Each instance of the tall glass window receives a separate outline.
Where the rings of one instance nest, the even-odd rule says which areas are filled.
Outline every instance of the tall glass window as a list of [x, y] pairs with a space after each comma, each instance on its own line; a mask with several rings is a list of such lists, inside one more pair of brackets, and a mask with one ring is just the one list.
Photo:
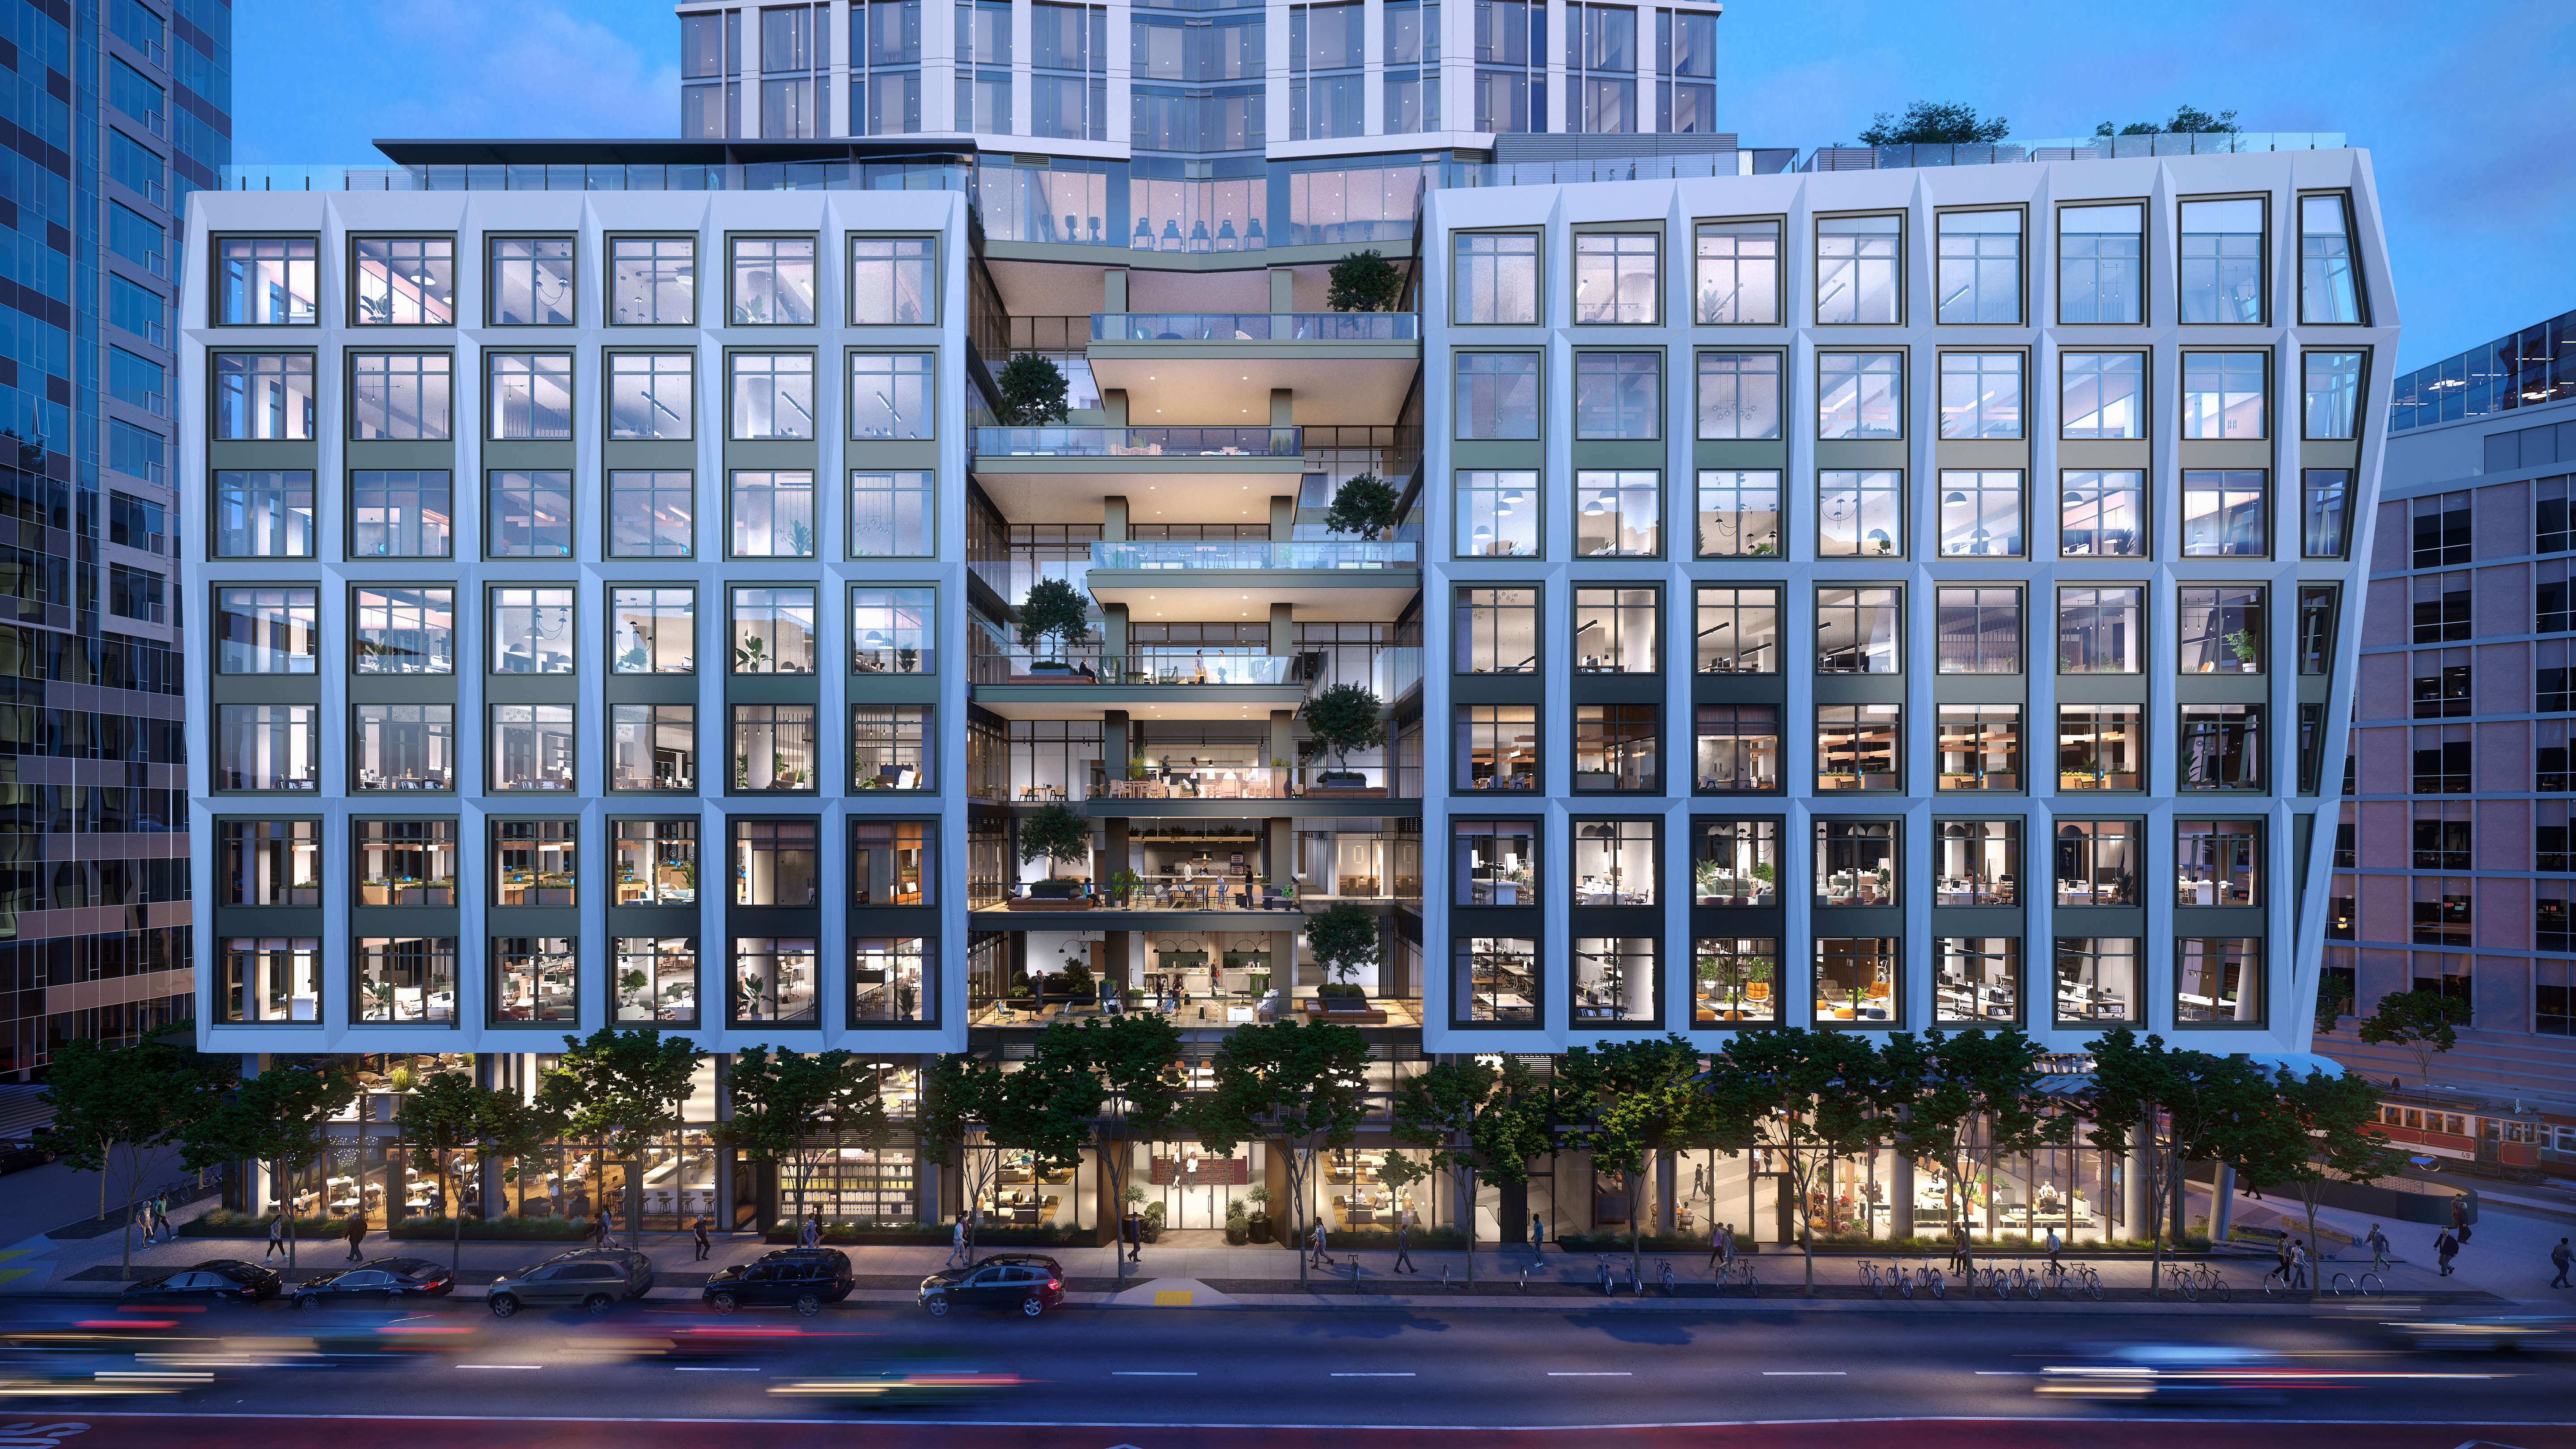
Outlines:
[[1534, 791], [1540, 779], [1539, 727], [1535, 708], [1525, 705], [1456, 705], [1457, 738], [1453, 750], [1456, 778], [1455, 788], [1462, 791]]
[[2355, 437], [2360, 407], [2363, 354], [2357, 351], [2311, 352], [2302, 353], [2304, 380], [2303, 436], [2309, 439], [2350, 439]]
[[1778, 638], [1779, 591], [1771, 587], [1738, 588], [1701, 586], [1695, 590], [1695, 667], [1698, 672], [1767, 674], [1781, 671]]
[[851, 241], [851, 321], [853, 325], [935, 325], [939, 319], [938, 243], [935, 237], [857, 237]]
[[733, 705], [729, 757], [733, 762], [732, 790], [739, 792], [811, 792], [818, 787], [814, 741], [815, 706], [806, 704], [750, 705]]
[[1573, 645], [1578, 673], [1658, 673], [1657, 624], [1660, 612], [1658, 592], [1651, 588], [1615, 588], [1577, 587], [1573, 592]]
[[814, 557], [814, 474], [805, 470], [737, 470], [730, 475], [729, 508], [731, 527], [730, 553], [737, 558], [762, 557], [805, 558]]
[[2061, 437], [2072, 439], [2136, 439], [2144, 437], [2145, 415], [2144, 380], [2145, 354], [2133, 352], [2068, 352], [2061, 353]]
[[579, 949], [572, 938], [494, 936], [489, 941], [487, 992], [492, 1027], [530, 1025], [553, 1026], [578, 1022]]
[[727, 356], [731, 417], [730, 436], [737, 440], [803, 440], [815, 437], [813, 377], [814, 358], [806, 353], [776, 354], [737, 353]]
[[687, 558], [693, 555], [694, 474], [686, 470], [612, 470], [607, 473], [609, 558]]
[[2022, 319], [2021, 294], [2022, 212], [2012, 210], [1941, 213], [1938, 218], [1938, 321], [1944, 324], [2019, 325]]
[[355, 440], [445, 440], [451, 436], [451, 357], [445, 353], [360, 353], [351, 355], [352, 381], [349, 436]]
[[575, 326], [575, 242], [569, 237], [489, 237], [489, 326]]
[[1782, 401], [1781, 381], [1782, 357], [1776, 352], [1704, 352], [1697, 355], [1698, 389], [1698, 437], [1702, 439], [1777, 439], [1781, 437]]
[[694, 589], [688, 587], [611, 589], [612, 642], [611, 647], [612, 672], [620, 674], [686, 674], [694, 672]]
[[1576, 792], [1659, 792], [1661, 779], [1659, 762], [1660, 708], [1654, 704], [1576, 704], [1573, 787]]
[[218, 470], [214, 475], [211, 513], [216, 558], [311, 558], [314, 551], [313, 474], [308, 470]]
[[1780, 993], [1786, 984], [1780, 975], [1778, 938], [1703, 937], [1694, 942], [1694, 1024], [1702, 1028], [1723, 1027], [1727, 1023], [1776, 1024], [1780, 1016]]
[[936, 672], [936, 588], [926, 587], [899, 588], [862, 587], [851, 590], [853, 671], [859, 673], [931, 674]]
[[926, 557], [934, 554], [936, 504], [931, 472], [926, 471], [851, 472], [850, 555], [853, 559], [877, 557]]
[[488, 353], [486, 357], [488, 379], [487, 418], [489, 437], [501, 440], [564, 440], [572, 437], [572, 357], [565, 353]]
[[214, 437], [219, 440], [311, 440], [315, 413], [313, 376], [314, 360], [310, 353], [274, 354], [220, 353], [214, 354]]
[[2267, 551], [2265, 495], [2266, 475], [2260, 470], [2184, 470], [2183, 475], [2182, 553], [2187, 557], [2258, 556]]
[[2135, 938], [2056, 937], [2055, 1013], [2059, 1025], [2079, 1026], [2140, 1021], [2140, 949], [2143, 943]]
[[2177, 591], [2180, 673], [2264, 673], [2266, 628], [2263, 586], [2184, 587]]
[[1659, 557], [1663, 552], [1660, 518], [1660, 474], [1653, 471], [1586, 471], [1577, 473], [1576, 553], [1581, 556]]
[[487, 554], [494, 558], [536, 557], [569, 558], [573, 553], [572, 474], [567, 470], [505, 470], [488, 473], [486, 483]]
[[1823, 470], [1818, 473], [1818, 553], [1822, 556], [1897, 557], [1905, 553], [1902, 473], [1895, 470]]
[[1458, 820], [1453, 820], [1453, 904], [1483, 906], [1536, 906], [1542, 903], [1538, 822], [1526, 820]]
[[1453, 669], [1462, 674], [1523, 674], [1537, 671], [1539, 656], [1539, 590], [1535, 588], [1461, 588], [1456, 591]]
[[309, 238], [226, 238], [217, 243], [217, 315], [221, 325], [290, 326], [318, 326], [316, 242]]
[[356, 266], [355, 325], [453, 326], [454, 240], [446, 237], [358, 237], [352, 242]]
[[454, 590], [450, 588], [361, 587], [353, 593], [353, 672], [360, 674], [452, 674], [454, 670]]
[[2061, 475], [2060, 552], [2069, 557], [2098, 556], [2143, 557], [2146, 552], [2144, 474], [2142, 470], [2065, 470]]
[[1460, 471], [1454, 496], [1457, 537], [1454, 542], [1456, 556], [1464, 558], [1536, 555], [1540, 544], [1541, 488], [1536, 471]]
[[619, 937], [612, 939], [613, 1016], [619, 1024], [657, 1024], [664, 1027], [694, 1027], [698, 1020], [698, 955], [695, 937]]
[[815, 244], [811, 238], [738, 237], [730, 239], [733, 325], [811, 326], [816, 319]]
[[611, 708], [610, 762], [610, 789], [618, 791], [691, 792], [697, 788], [695, 706], [687, 704], [613, 704]]
[[491, 721], [490, 765], [492, 790], [496, 792], [522, 790], [569, 791], [574, 788], [575, 743], [572, 706], [502, 704], [489, 706]]
[[2010, 587], [1944, 587], [1936, 590], [1937, 672], [1944, 674], [2013, 674], [2021, 672], [2022, 626], [2021, 590]]
[[2133, 325], [2143, 321], [2143, 207], [2137, 203], [2094, 206], [2067, 206], [2058, 211], [2059, 249], [2059, 321], [2061, 325]]
[[1892, 352], [1819, 354], [1818, 437], [1822, 439], [1894, 439], [1903, 437], [1903, 353]]
[[2186, 704], [2180, 707], [2180, 788], [2188, 790], [2229, 790], [2258, 791], [2264, 788], [2262, 723], [2263, 707], [2256, 704]]
[[935, 706], [927, 705], [853, 705], [851, 711], [852, 788], [860, 790], [937, 790]]
[[574, 674], [573, 652], [574, 590], [568, 587], [552, 588], [501, 587], [490, 590], [491, 632], [490, 672], [496, 674]]
[[694, 326], [695, 238], [690, 236], [615, 238], [611, 244], [611, 320], [614, 325]]
[[1771, 792], [1780, 789], [1780, 711], [1770, 704], [1705, 705], [1695, 706], [1694, 739], [1694, 790], [1699, 793]]
[[1902, 788], [1898, 742], [1901, 737], [1901, 707], [1892, 703], [1861, 705], [1824, 705], [1816, 707], [1816, 790], [1892, 792]]
[[2019, 937], [1944, 938], [1938, 939], [1934, 1020], [1938, 1023], [2008, 1027], [2020, 1024], [2022, 1008], [2020, 941]]
[[1939, 553], [1945, 557], [2010, 557], [2023, 555], [2022, 522], [2023, 474], [2018, 470], [1943, 470], [1938, 476], [1941, 500]]
[[2020, 789], [2021, 707], [2013, 704], [1956, 705], [1939, 705], [1936, 744], [1936, 789], [1947, 791], [1996, 790], [2008, 791]]
[[2143, 629], [2143, 590], [2134, 586], [2062, 588], [2058, 589], [2058, 671], [2062, 674], [2136, 674], [2142, 671]]
[[357, 939], [353, 986], [355, 1018], [359, 1024], [454, 1026], [456, 1021], [457, 950], [454, 937], [364, 937]]
[[321, 1021], [321, 951], [317, 938], [226, 937], [222, 953], [222, 1019], [228, 1022], [315, 1023]]
[[216, 624], [219, 674], [311, 674], [317, 671], [317, 591], [309, 588], [225, 588], [217, 591]]
[[2177, 938], [2175, 1017], [2176, 1024], [2262, 1023], [2263, 1017], [2262, 942], [2261, 938], [2189, 938]]
[[1455, 393], [1453, 410], [1459, 439], [1536, 439], [1539, 435], [1538, 407], [1539, 355], [1535, 353], [1460, 353], [1455, 356]]
[[2018, 880], [2021, 821], [2017, 818], [1976, 820], [1949, 819], [1936, 822], [1934, 829], [1934, 904], [1941, 906], [2011, 906], [2019, 904]]
[[350, 474], [351, 557], [450, 557], [453, 547], [451, 529], [451, 475], [443, 470], [356, 470]]
[[2139, 885], [2145, 867], [2144, 826], [2138, 821], [2060, 820], [2056, 826], [2055, 857], [2055, 896], [2058, 906], [2134, 906], [2140, 904]]
[[2299, 198], [2301, 225], [2300, 322], [2304, 325], [2359, 323], [2360, 316], [2346, 196], [2335, 194]]
[[1575, 417], [1577, 438], [1648, 440], [1660, 438], [1660, 353], [1578, 353], [1575, 360]]
[[1941, 399], [1940, 434], [1943, 438], [2016, 439], [2023, 436], [2022, 354], [2016, 352], [1998, 353], [1943, 353], [1940, 358]]
[[2180, 202], [2178, 312], [2181, 323], [2259, 325], [2266, 322], [2262, 281], [2265, 202], [2255, 198]]
[[2311, 558], [2343, 558], [2348, 545], [2350, 470], [2332, 469], [2312, 469], [2303, 471], [2301, 512], [2302, 555]]
[[1702, 470], [1697, 478], [1697, 554], [1701, 557], [1776, 557], [1780, 551], [1780, 474], [1775, 470]]
[[1573, 318], [1577, 324], [1599, 323], [1652, 325], [1658, 320], [1658, 270], [1659, 232], [1632, 233], [1583, 233], [1575, 236]]
[[850, 436], [855, 440], [927, 439], [934, 436], [934, 391], [931, 354], [852, 354], [850, 361]]
[[1460, 234], [1454, 237], [1454, 313], [1457, 324], [1535, 324], [1539, 318], [1538, 237], [1526, 234]]
[[1771, 221], [1701, 223], [1696, 229], [1696, 320], [1703, 325], [1778, 325], [1781, 315], [1780, 223]]
[[687, 440], [693, 438], [694, 353], [619, 353], [610, 355], [610, 439], [615, 440]]
[[2260, 439], [2268, 436], [2266, 397], [2267, 354], [2256, 352], [2185, 352], [2181, 358], [2183, 435], [2186, 439]]
[[1888, 1027], [1902, 1022], [1901, 938], [1857, 938], [1819, 937], [1815, 943], [1813, 1021], [1816, 1026]]
[[813, 674], [815, 667], [815, 591], [810, 588], [751, 587], [732, 590], [733, 638], [731, 672], [737, 674]]
[[1902, 261], [1901, 256], [1902, 216], [1890, 215], [1821, 218], [1816, 222], [1816, 319], [1819, 324], [1897, 324], [1901, 319]]
[[218, 899], [225, 905], [313, 907], [322, 905], [322, 851], [319, 821], [308, 820], [227, 820], [219, 823], [221, 890]]
[[2139, 711], [2133, 706], [2060, 706], [2059, 717], [2059, 790], [2136, 791], [2143, 782], [2143, 738]]

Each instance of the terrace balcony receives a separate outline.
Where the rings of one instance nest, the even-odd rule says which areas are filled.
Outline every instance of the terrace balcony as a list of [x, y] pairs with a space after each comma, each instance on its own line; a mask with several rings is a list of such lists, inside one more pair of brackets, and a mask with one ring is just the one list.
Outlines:
[[1400, 618], [1420, 589], [1420, 545], [1413, 541], [1152, 540], [1094, 543], [1086, 583], [1100, 604], [1126, 606], [1131, 620], [1149, 622], [1208, 618], [1208, 591], [1231, 591], [1264, 604], [1289, 603], [1300, 621], [1368, 622]]
[[[1307, 468], [1300, 428], [1261, 426], [1161, 427], [1065, 427], [976, 427], [970, 438], [975, 478], [1005, 517], [1026, 522], [1099, 522], [1102, 498], [1125, 495], [1171, 518], [1198, 521], [1267, 518], [1271, 497], [1296, 494]], [[1266, 396], [1258, 416], [1269, 415]]]

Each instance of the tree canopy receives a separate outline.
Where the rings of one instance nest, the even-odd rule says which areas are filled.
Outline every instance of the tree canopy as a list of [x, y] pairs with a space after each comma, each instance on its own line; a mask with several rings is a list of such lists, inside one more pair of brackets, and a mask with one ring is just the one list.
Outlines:
[[1860, 142], [1868, 147], [1919, 144], [1993, 144], [2010, 135], [2010, 123], [2003, 117], [1980, 118], [1972, 105], [1918, 100], [1909, 105], [1900, 119], [1886, 112], [1875, 113], [1871, 127], [1860, 134]]
[[1343, 902], [1308, 918], [1304, 932], [1307, 945], [1315, 961], [1334, 982], [1348, 982], [1364, 967], [1377, 963], [1381, 944], [1381, 922], [1376, 915], [1357, 903]]
[[2360, 1020], [2356, 1033], [2366, 1044], [2396, 1046], [2412, 1054], [2418, 1066], [2417, 1085], [2429, 1082], [2432, 1059], [2457, 1045], [2457, 1028], [2472, 1024], [2471, 1002], [2436, 991], [2414, 990], [2382, 995], [2371, 1015]]
[[1081, 859], [1089, 850], [1092, 829], [1089, 821], [1062, 802], [1052, 802], [1033, 811], [1018, 822], [1018, 856], [1023, 865], [1046, 859], [1052, 872], [1056, 861]]
[[1327, 301], [1328, 309], [1338, 312], [1379, 312], [1399, 310], [1405, 283], [1404, 271], [1373, 248], [1348, 254], [1330, 268]]
[[1061, 577], [1046, 577], [1033, 583], [1017, 610], [1017, 635], [1023, 647], [1035, 651], [1043, 641], [1056, 640], [1068, 651], [1088, 633], [1089, 602], [1075, 585]]
[[1325, 519], [1327, 530], [1351, 535], [1373, 540], [1398, 521], [1399, 494], [1393, 484], [1373, 473], [1362, 473], [1344, 481], [1336, 491]]
[[[1359, 1030], [1339, 1023], [1283, 1021], [1238, 1027], [1219, 1045], [1212, 1088], [1195, 1102], [1189, 1115], [1203, 1146], [1216, 1155], [1228, 1155], [1244, 1140], [1277, 1140], [1287, 1145], [1284, 1163], [1292, 1209], [1301, 1215], [1312, 1201], [1307, 1188], [1315, 1152], [1349, 1146], [1367, 1118], [1369, 1045]], [[1301, 1283], [1307, 1257], [1300, 1255]]]
[[[55, 1047], [43, 1097], [53, 1113], [51, 1124], [36, 1134], [37, 1144], [74, 1167], [100, 1176], [102, 1212], [111, 1183], [129, 1208], [161, 1161], [214, 1107], [227, 1083], [238, 1076], [238, 1064], [193, 1051], [194, 1022], [177, 1022], [154, 1030], [132, 1046], [109, 1046], [91, 1038], [74, 1037]], [[130, 1264], [132, 1212], [126, 1212], [125, 1257]]]
[[1346, 767], [1349, 751], [1372, 747], [1384, 739], [1383, 703], [1373, 691], [1362, 685], [1343, 681], [1311, 695], [1297, 713], [1315, 740], [1334, 754], [1337, 763]]
[[2234, 133], [2242, 129], [2235, 119], [2238, 112], [2229, 109], [2214, 116], [2191, 105], [2181, 105], [2168, 120], [2131, 122], [2116, 129], [2110, 121], [2099, 122], [2094, 132], [2098, 136], [2157, 134]]
[[1035, 353], [1022, 353], [1012, 358], [996, 379], [1009, 426], [1034, 427], [1060, 423], [1069, 415], [1069, 382], [1054, 360]]

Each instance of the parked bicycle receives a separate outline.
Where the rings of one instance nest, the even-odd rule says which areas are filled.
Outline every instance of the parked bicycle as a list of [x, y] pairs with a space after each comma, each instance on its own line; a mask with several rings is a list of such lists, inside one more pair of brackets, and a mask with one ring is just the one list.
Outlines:
[[1941, 1270], [1935, 1267], [1927, 1259], [1910, 1270], [1899, 1259], [1893, 1267], [1893, 1281], [1901, 1296], [1911, 1301], [1918, 1291], [1927, 1292], [1937, 1300], [1946, 1296], [1946, 1281]]
[[1669, 1298], [1677, 1296], [1675, 1275], [1669, 1259], [1659, 1260], [1659, 1276], [1664, 1295]]
[[2196, 1265], [2167, 1264], [2165, 1268], [2168, 1284], [2178, 1289], [2187, 1301], [2196, 1301], [2205, 1292], [2222, 1302], [2231, 1301], [2231, 1290], [2211, 1264], [2204, 1262]]
[[1758, 1296], [1758, 1283], [1751, 1260], [1740, 1256], [1721, 1266], [1714, 1275], [1714, 1286], [1722, 1291], [1726, 1287], [1731, 1285], [1743, 1287], [1749, 1296]]
[[1597, 1255], [1599, 1289], [1604, 1297], [1613, 1296], [1614, 1292], [1612, 1272], [1606, 1255]]
[[1882, 1275], [1880, 1270], [1874, 1262], [1863, 1259], [1858, 1266], [1858, 1274], [1861, 1284], [1876, 1297], [1883, 1300], [1887, 1287], [1891, 1286], [1890, 1281]]

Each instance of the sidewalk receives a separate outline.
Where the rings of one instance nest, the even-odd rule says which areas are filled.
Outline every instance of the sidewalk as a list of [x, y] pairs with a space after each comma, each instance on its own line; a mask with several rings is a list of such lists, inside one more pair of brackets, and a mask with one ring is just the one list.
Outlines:
[[[2576, 1212], [2556, 1202], [2547, 1188], [2495, 1186], [2463, 1179], [2480, 1193], [2481, 1215], [2447, 1279], [2438, 1275], [2433, 1243], [2442, 1229], [2435, 1225], [2386, 1221], [2339, 1209], [2320, 1208], [2316, 1217], [2325, 1254], [2318, 1255], [2326, 1274], [2369, 1266], [2369, 1249], [2358, 1246], [2375, 1220], [2391, 1244], [2392, 1256], [2407, 1260], [2389, 1275], [2392, 1292], [2432, 1289], [2481, 1292], [2520, 1306], [2576, 1310], [2576, 1291], [2546, 1287], [2554, 1272], [2548, 1251], [2561, 1237], [2576, 1237]], [[2234, 1196], [2235, 1223], [2278, 1228], [2296, 1237], [2307, 1237], [2305, 1207], [2294, 1198], [2255, 1199], [2240, 1190]], [[2206, 1209], [2206, 1186], [2193, 1184], [2194, 1214]], [[2268, 1260], [2251, 1271], [2256, 1278], [2269, 1267]]]

